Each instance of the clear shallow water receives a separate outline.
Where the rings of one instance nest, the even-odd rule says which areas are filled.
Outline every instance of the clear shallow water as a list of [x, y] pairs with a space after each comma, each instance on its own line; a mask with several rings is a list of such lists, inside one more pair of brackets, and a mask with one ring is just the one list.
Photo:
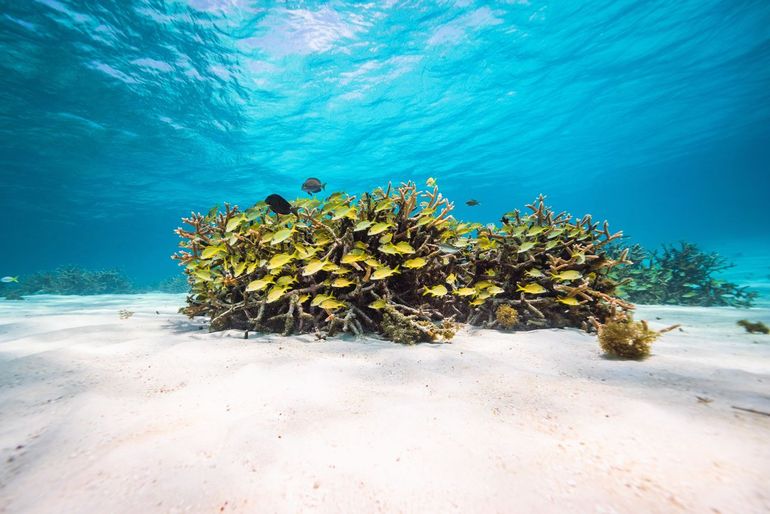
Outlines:
[[[770, 183], [770, 3], [758, 1], [635, 2], [631, 1], [399, 2], [250, 2], [238, 0], [118, 1], [33, 0], [26, 2], [0, 1], [0, 194], [5, 217], [0, 274], [18, 275], [69, 263], [92, 267], [120, 267], [139, 282], [156, 281], [177, 271], [168, 257], [175, 249], [173, 230], [182, 214], [227, 201], [245, 206], [274, 192], [293, 198], [306, 176], [319, 176], [334, 190], [362, 191], [387, 182], [436, 177], [446, 195], [457, 200], [457, 216], [487, 222], [545, 192], [555, 207], [600, 216], [647, 246], [684, 239], [721, 252], [741, 265], [730, 272], [765, 289], [770, 271], [770, 241], [766, 207]], [[473, 196], [482, 204], [471, 209], [462, 203]]]

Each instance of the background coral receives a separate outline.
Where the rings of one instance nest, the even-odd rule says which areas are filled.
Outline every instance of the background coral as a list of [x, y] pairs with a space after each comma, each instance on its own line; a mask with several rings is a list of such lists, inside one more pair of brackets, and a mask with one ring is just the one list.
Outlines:
[[419, 191], [414, 183], [378, 189], [358, 197], [336, 192], [323, 202], [314, 198], [295, 201], [296, 214], [274, 215], [262, 201], [243, 211], [226, 204], [223, 212], [213, 208], [207, 215], [195, 213], [183, 220], [191, 228], [178, 228], [182, 250], [174, 255], [189, 277], [191, 292], [184, 312], [190, 316], [207, 315], [213, 329], [236, 328], [289, 333], [377, 332], [402, 341], [447, 339], [454, 321], [494, 327], [498, 305], [507, 304], [518, 311], [518, 322], [525, 327], [579, 327], [589, 330], [588, 318], [603, 320], [633, 307], [614, 296], [616, 283], [607, 273], [626, 257], [609, 258], [604, 247], [621, 234], [610, 234], [606, 223], [594, 222], [589, 215], [577, 220], [565, 212], [557, 213], [546, 206], [542, 195], [523, 213], [517, 210], [504, 215], [501, 226], [461, 222], [449, 215], [453, 206], [433, 185], [426, 191]]
[[115, 270], [89, 270], [75, 266], [65, 266], [52, 271], [38, 273], [20, 278], [18, 286], [14, 292], [21, 295], [44, 294], [79, 295], [108, 294], [118, 294], [134, 292], [134, 287], [128, 278], [119, 271]]
[[[669, 304], [682, 305], [750, 307], [759, 294], [715, 276], [720, 272], [733, 266], [717, 253], [708, 253], [701, 250], [693, 243], [682, 242], [677, 246], [664, 245], [660, 251], [649, 251], [637, 244], [632, 246], [628, 252], [628, 258], [631, 262], [613, 269], [612, 276], [621, 283], [619, 294], [631, 302], [645, 304]], [[613, 246], [613, 251], [617, 254], [623, 251], [622, 246]]]

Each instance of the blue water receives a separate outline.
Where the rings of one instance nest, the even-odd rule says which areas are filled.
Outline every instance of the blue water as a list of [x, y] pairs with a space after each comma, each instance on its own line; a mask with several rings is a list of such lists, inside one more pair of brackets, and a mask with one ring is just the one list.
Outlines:
[[[414, 2], [263, 2], [239, 0], [69, 0], [0, 0], [0, 204], [3, 212], [0, 275], [22, 275], [71, 263], [93, 268], [118, 267], [140, 283], [160, 280], [178, 271], [169, 256], [177, 247], [173, 231], [182, 215], [227, 201], [245, 206], [274, 192], [293, 199], [306, 176], [319, 176], [331, 190], [363, 191], [388, 182], [436, 177], [445, 194], [457, 201], [456, 216], [487, 222], [545, 192], [554, 207], [610, 219], [611, 225], [647, 246], [687, 239], [739, 262], [733, 276], [762, 287], [770, 273], [770, 227], [767, 208], [770, 189], [770, 4], [765, 0], [602, 1]], [[471, 197], [482, 202], [477, 208], [463, 205]]]

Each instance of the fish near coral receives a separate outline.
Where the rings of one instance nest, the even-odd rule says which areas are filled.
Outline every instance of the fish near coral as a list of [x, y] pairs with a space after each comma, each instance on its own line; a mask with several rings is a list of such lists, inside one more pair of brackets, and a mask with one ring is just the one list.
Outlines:
[[338, 277], [331, 282], [331, 286], [335, 288], [341, 288], [348, 287], [352, 285], [355, 285], [355, 282], [349, 279], [342, 277]]
[[444, 285], [440, 284], [429, 288], [427, 286], [422, 295], [430, 295], [436, 297], [440, 297], [445, 296], [448, 292], [447, 288]]
[[574, 270], [568, 270], [557, 273], [552, 273], [552, 278], [561, 281], [569, 281], [576, 280], [582, 278], [582, 274], [578, 271]]
[[576, 298], [572, 296], [567, 296], [569, 297], [559, 297], [558, 296], [557, 301], [563, 304], [570, 306], [576, 306], [581, 305], [581, 301], [580, 303]]
[[457, 289], [452, 293], [459, 296], [471, 296], [476, 294], [476, 290], [474, 288], [466, 287], [462, 287]]
[[327, 299], [320, 303], [320, 307], [326, 310], [334, 310], [345, 307], [346, 305], [345, 303], [338, 300], [331, 298], [333, 299]]
[[284, 198], [282, 196], [275, 194], [270, 194], [264, 201], [270, 208], [273, 212], [277, 214], [286, 215], [294, 213], [297, 213], [296, 209]]
[[548, 291], [541, 285], [537, 283], [530, 283], [523, 286], [518, 284], [517, 290], [528, 294], [542, 294]]
[[272, 276], [268, 276], [250, 282], [246, 287], [246, 291], [250, 292], [253, 291], [259, 291], [265, 289], [269, 284], [273, 283], [274, 279]]
[[478, 200], [474, 199], [470, 199], [464, 203], [469, 206], [477, 206], [481, 203]]
[[411, 259], [407, 260], [403, 263], [404, 267], [411, 269], [418, 269], [423, 267], [428, 263], [425, 259], [421, 257]]
[[305, 180], [300, 189], [310, 195], [315, 194], [325, 189], [326, 183], [322, 183], [319, 179], [311, 177]]
[[397, 273], [398, 273], [398, 265], [394, 270], [386, 266], [378, 267], [371, 276], [371, 280], [379, 280], [387, 278]]
[[379, 234], [390, 228], [394, 226], [392, 223], [379, 222], [370, 227], [368, 234], [370, 236]]

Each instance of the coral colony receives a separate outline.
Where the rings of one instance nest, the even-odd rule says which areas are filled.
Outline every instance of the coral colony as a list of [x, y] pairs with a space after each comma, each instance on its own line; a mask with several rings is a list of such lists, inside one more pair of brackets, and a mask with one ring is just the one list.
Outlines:
[[606, 252], [607, 245], [622, 235], [610, 233], [607, 223], [596, 222], [588, 215], [578, 219], [545, 206], [542, 195], [522, 213], [518, 209], [504, 215], [501, 226], [462, 222], [449, 215], [454, 205], [442, 196], [432, 180], [427, 190], [421, 192], [412, 182], [355, 196], [335, 192], [323, 202], [312, 197], [295, 201], [289, 214], [277, 215], [263, 201], [243, 211], [226, 204], [222, 212], [215, 208], [205, 215], [194, 213], [183, 221], [190, 227], [177, 229], [183, 250], [172, 256], [184, 267], [192, 289], [183, 312], [190, 316], [209, 315], [212, 331], [232, 328], [289, 334], [314, 332], [322, 337], [342, 332], [357, 334], [376, 332], [391, 340], [407, 344], [451, 340], [461, 322], [489, 328], [520, 329], [551, 327], [574, 327], [592, 331], [610, 322], [629, 322], [632, 305], [616, 296], [617, 281], [610, 276], [611, 269], [627, 261], [626, 251], [611, 259]]

